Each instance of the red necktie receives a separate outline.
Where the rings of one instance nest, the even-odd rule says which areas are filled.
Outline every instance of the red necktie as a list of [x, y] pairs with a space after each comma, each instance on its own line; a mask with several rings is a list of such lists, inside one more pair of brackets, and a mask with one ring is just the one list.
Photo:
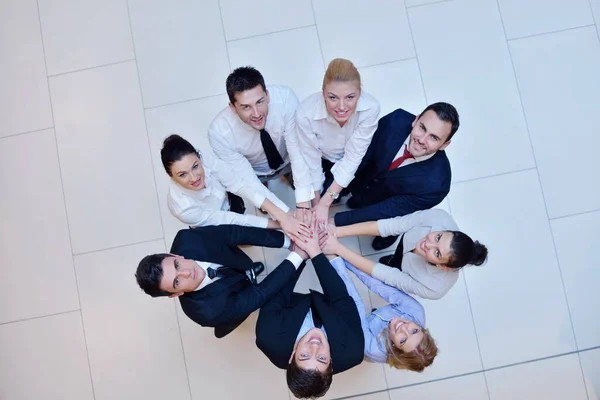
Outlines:
[[395, 169], [403, 163], [406, 159], [410, 158], [414, 158], [410, 153], [408, 150], [406, 144], [405, 146], [404, 153], [398, 158], [392, 162], [388, 170], [389, 171], [391, 171]]

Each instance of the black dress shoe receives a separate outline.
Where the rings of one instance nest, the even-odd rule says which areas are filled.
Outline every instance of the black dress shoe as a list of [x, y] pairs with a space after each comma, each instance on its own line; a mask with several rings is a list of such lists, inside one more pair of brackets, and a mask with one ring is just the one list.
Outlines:
[[394, 236], [382, 237], [378, 236], [373, 240], [372, 245], [373, 249], [377, 250], [381, 250], [386, 248], [390, 246], [395, 242], [398, 237], [399, 236]]
[[253, 266], [250, 270], [245, 271], [248, 278], [253, 285], [257, 285], [257, 278], [265, 269], [265, 265], [261, 262], [255, 262], [254, 261]]

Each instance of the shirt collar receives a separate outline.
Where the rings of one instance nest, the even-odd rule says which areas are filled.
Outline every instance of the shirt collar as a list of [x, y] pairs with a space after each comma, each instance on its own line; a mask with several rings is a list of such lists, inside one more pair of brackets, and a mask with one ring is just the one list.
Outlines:
[[235, 120], [238, 125], [239, 126], [246, 131], [253, 133], [259, 132], [251, 126], [243, 121], [241, 119], [238, 114], [234, 111], [228, 106], [229, 111], [233, 120]]
[[207, 271], [207, 268], [213, 264], [209, 263], [203, 262], [198, 261], [194, 261], [205, 271], [205, 277], [197, 288], [192, 291], [198, 291], [202, 289], [214, 281], [213, 279], [209, 278]]

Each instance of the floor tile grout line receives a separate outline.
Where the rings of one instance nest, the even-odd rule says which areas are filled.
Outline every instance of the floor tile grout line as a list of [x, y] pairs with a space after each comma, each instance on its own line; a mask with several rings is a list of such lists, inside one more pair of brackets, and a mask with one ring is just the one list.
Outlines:
[[0, 326], [29, 321], [39, 319], [56, 316], [71, 313], [75, 313], [80, 311], [80, 309], [72, 309], [74, 310], [70, 310], [53, 313], [35, 316], [20, 319], [7, 321], [3, 322], [0, 322]]
[[[127, 14], [135, 60], [134, 61], [136, 68], [136, 73], [140, 94], [140, 98], [142, 105], [142, 111], [147, 142], [147, 146], [150, 156], [150, 168], [152, 172], [153, 180], [155, 185], [154, 187], [156, 198], [156, 204], [158, 213], [158, 217], [161, 227], [162, 237], [156, 240], [165, 239], [165, 230], [161, 210], [157, 179], [153, 163], [154, 157], [152, 153], [152, 149], [150, 137], [148, 129], [148, 124], [146, 119], [144, 103], [143, 89], [139, 72], [139, 68], [137, 64], [137, 49], [134, 36], [129, 1], [129, 0], [126, 1]], [[144, 242], [149, 242], [154, 240], [149, 240]]]
[[507, 42], [526, 39], [534, 37], [559, 33], [575, 30], [594, 26], [595, 28], [595, 24], [587, 24], [585, 25], [584, 25], [573, 27], [546, 32], [538, 33], [520, 37], [510, 38], [510, 39], [505, 35]]
[[[533, 158], [540, 191], [544, 205], [544, 209], [546, 213], [547, 225], [552, 241], [553, 248], [563, 292], [563, 294], [568, 313], [571, 326], [571, 331], [573, 335], [575, 349], [578, 348], [577, 336], [573, 322], [571, 307], [565, 284], [557, 247], [554, 232], [551, 225], [546, 196], [544, 191], [539, 169], [537, 166], [537, 159], [530, 130], [526, 111], [512, 54], [509, 41], [507, 35], [503, 17], [499, 2], [499, 0], [496, 0], [496, 4], [501, 21], [509, 56], [517, 91], [519, 97], [526, 129], [529, 140]], [[578, 356], [579, 365], [580, 367], [581, 377], [585, 388], [584, 372], [580, 357]], [[589, 396], [586, 389], [586, 395]]]
[[421, 84], [426, 105], [429, 104], [423, 76], [422, 71], [420, 65], [416, 43], [412, 27], [409, 10], [406, 4], [406, 0], [404, 0], [406, 15], [407, 20], [410, 33], [411, 39], [419, 73]]
[[191, 384], [189, 377], [189, 373], [188, 369], [187, 360], [186, 350], [184, 345], [181, 326], [179, 315], [176, 302], [174, 300], [173, 303], [175, 309], [175, 313], [180, 340], [181, 348], [184, 364], [186, 374], [186, 378], [190, 399], [191, 400], [193, 399]]
[[194, 98], [187, 99], [173, 102], [162, 104], [150, 106], [144, 108], [145, 111], [163, 107], [165, 107], [177, 105], [184, 103], [192, 102], [207, 99], [221, 96], [227, 93], [225, 92], [221, 92], [221, 93], [205, 96]]
[[135, 58], [131, 59], [129, 59], [118, 61], [93, 66], [64, 72], [48, 75], [48, 78], [53, 78], [75, 73], [92, 70], [94, 69], [111, 66], [117, 65], [133, 61], [135, 61]]
[[325, 61], [325, 59], [320, 36], [315, 9], [314, 6], [313, 0], [310, 0], [312, 14], [313, 16], [315, 30], [316, 32], [319, 45], [319, 48], [322, 60], [323, 68], [325, 72], [327, 68]]
[[[389, 383], [387, 375], [385, 372], [385, 370], [386, 364], [381, 364], [381, 372], [383, 375], [386, 387], [387, 388], [389, 388]], [[372, 300], [370, 294], [370, 289], [369, 291], [369, 301], [371, 309], [373, 308], [372, 305]], [[386, 389], [387, 397], [388, 395], [388, 400], [391, 400], [391, 397], [389, 389]]]
[[453, 185], [457, 184], [461, 184], [475, 181], [498, 177], [508, 175], [515, 174], [528, 171], [537, 170], [537, 166], [533, 167], [532, 167], [514, 170], [479, 177], [456, 181], [452, 182]]
[[78, 253], [73, 253], [73, 256], [76, 257], [91, 254], [107, 251], [114, 250], [126, 247], [138, 245], [152, 242], [157, 241], [163, 240], [164, 236], [162, 237], [154, 238], [145, 240], [118, 245], [109, 247], [96, 249]]
[[514, 367], [522, 365], [534, 363], [581, 353], [600, 349], [599, 345], [594, 347], [557, 354], [538, 358], [500, 366], [482, 369], [449, 376], [442, 377], [420, 382], [397, 386], [384, 389], [361, 393], [354, 394], [349, 396], [345, 396], [332, 399], [333, 400], [345, 400], [367, 395], [372, 394], [418, 386], [426, 385], [432, 383], [454, 379], [482, 373]]
[[581, 377], [583, 385], [587, 398], [587, 400], [590, 400], [589, 395], [589, 393], [585, 377], [585, 373], [582, 362], [581, 361], [581, 356], [579, 351], [577, 354], [577, 356], [581, 370]]
[[73, 248], [73, 238], [71, 230], [70, 221], [67, 206], [67, 201], [64, 186], [64, 182], [57, 135], [56, 124], [52, 100], [52, 94], [50, 86], [50, 78], [48, 75], [48, 70], [41, 16], [39, 4], [39, 0], [36, 0], [41, 43], [44, 59], [44, 63], [49, 100], [50, 110], [52, 118], [52, 122], [55, 127], [53, 131], [55, 146], [56, 158], [58, 166], [63, 205], [69, 240], [69, 245], [71, 252], [71, 258], [73, 274], [79, 308], [79, 312], [85, 348], [85, 352], [88, 368], [88, 374], [92, 391], [92, 395], [95, 400], [96, 394], [92, 371], [84, 319], [81, 307], [81, 298]]
[[[139, 72], [139, 68], [137, 64], [137, 53], [131, 18], [129, 0], [127, 0], [126, 5], [133, 49], [135, 58], [136, 72], [139, 87], [142, 106], [142, 112], [144, 119], [144, 128], [146, 132], [147, 144], [150, 155], [150, 166], [155, 186], [155, 191], [158, 216], [160, 223], [162, 235], [161, 240], [165, 246], [165, 250], [167, 250], [165, 230], [160, 205], [160, 200], [158, 190], [158, 185], [153, 164], [153, 158], [152, 149], [146, 116], [141, 78]], [[188, 391], [190, 400], [193, 398], [192, 393], [190, 380], [182, 334], [181, 326], [175, 301], [172, 302], [175, 309], [175, 314], [178, 328], [183, 359], [186, 376], [185, 377], [188, 387]]]
[[[467, 279], [464, 273], [462, 275], [465, 287], [465, 294], [466, 292], [470, 312], [473, 324], [474, 334], [475, 332], [476, 343], [482, 368], [486, 367], [485, 366], [482, 355], [481, 350], [477, 329], [477, 325], [474, 317], [473, 308], [471, 303], [470, 296]], [[488, 397], [488, 400], [491, 399], [487, 377], [485, 373], [483, 373], [483, 376], [485, 384]]]
[[560, 220], [561, 219], [573, 217], [582, 215], [596, 213], [600, 211], [600, 207], [599, 209], [594, 209], [566, 215], [555, 217], [549, 218], [550, 221]]
[[217, 2], [219, 11], [221, 24], [224, 43], [228, 61], [229, 71], [233, 71], [232, 67], [231, 62], [228, 43], [226, 35], [224, 20], [221, 2], [221, 0], [217, 0], [219, 1]]
[[[292, 28], [279, 30], [270, 32], [267, 32], [259, 34], [228, 40], [224, 34], [227, 43], [240, 41], [257, 38], [270, 35], [275, 34], [283, 33], [292, 31], [297, 30], [303, 29], [314, 26], [316, 25], [316, 21], [315, 19], [315, 24], [311, 24]], [[223, 27], [224, 29], [224, 24]]]
[[598, 20], [597, 22], [595, 16], [594, 12], [594, 8], [592, 6], [591, 0], [588, 0], [588, 5], [589, 5], [592, 18], [592, 20], [594, 23], [596, 30], [597, 35], [600, 42], [600, 28], [598, 25]]
[[54, 125], [49, 127], [38, 129], [32, 130], [30, 131], [22, 132], [0, 136], [0, 141], [4, 139], [10, 138], [23, 135], [37, 133], [47, 130], [51, 129], [55, 129]]
[[590, 347], [589, 348], [579, 349], [578, 352], [580, 353], [584, 353], [589, 351], [600, 350], [600, 345], [596, 346]]
[[[356, 67], [359, 69], [363, 69], [368, 68], [381, 66], [396, 63], [398, 63], [411, 60], [416, 60], [416, 56], [412, 56], [414, 57], [408, 57], [400, 59], [382, 62], [380, 63], [365, 65]], [[447, 1], [452, 1], [450, 0], [444, 0]]]
[[406, 4], [406, 8], [416, 8], [429, 6], [438, 4], [443, 3], [450, 2], [453, 0], [439, 0], [441, 1], [437, 1], [423, 4], [419, 4], [411, 6], [407, 6]]

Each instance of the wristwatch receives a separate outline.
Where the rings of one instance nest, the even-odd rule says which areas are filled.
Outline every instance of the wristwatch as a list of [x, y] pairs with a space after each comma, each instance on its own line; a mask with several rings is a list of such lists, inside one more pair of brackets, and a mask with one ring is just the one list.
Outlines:
[[334, 192], [328, 189], [327, 192], [332, 198], [334, 200], [338, 199], [340, 194], [336, 192]]

